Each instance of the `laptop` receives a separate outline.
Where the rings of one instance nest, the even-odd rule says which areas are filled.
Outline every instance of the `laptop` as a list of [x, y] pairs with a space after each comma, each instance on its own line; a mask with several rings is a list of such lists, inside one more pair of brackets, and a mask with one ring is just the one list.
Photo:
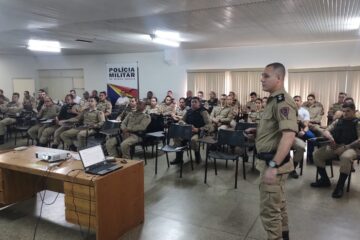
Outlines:
[[101, 145], [96, 146], [84, 149], [79, 151], [80, 158], [83, 164], [86, 173], [94, 174], [99, 175], [104, 175], [111, 172], [116, 170], [122, 168], [122, 166], [116, 165], [118, 164], [107, 162], [103, 151]]

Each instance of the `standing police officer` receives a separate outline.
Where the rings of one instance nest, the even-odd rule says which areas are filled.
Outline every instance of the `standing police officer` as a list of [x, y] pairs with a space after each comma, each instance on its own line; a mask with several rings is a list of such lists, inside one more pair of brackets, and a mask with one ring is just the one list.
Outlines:
[[261, 83], [264, 91], [269, 92], [270, 94], [257, 131], [254, 128], [245, 130], [249, 134], [256, 133], [256, 146], [258, 153], [257, 169], [260, 171], [260, 215], [264, 228], [267, 233], [268, 239], [289, 239], [288, 219], [285, 195], [285, 181], [288, 177], [288, 173], [293, 170], [293, 164], [288, 153], [295, 139], [295, 135], [298, 129], [297, 120], [297, 110], [293, 100], [284, 89], [285, 68], [280, 62], [267, 65], [262, 75]]

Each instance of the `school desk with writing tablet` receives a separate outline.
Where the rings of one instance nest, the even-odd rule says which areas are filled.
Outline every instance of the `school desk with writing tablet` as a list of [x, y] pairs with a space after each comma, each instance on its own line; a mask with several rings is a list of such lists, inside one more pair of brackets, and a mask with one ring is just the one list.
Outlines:
[[28, 199], [32, 197], [39, 191], [43, 190], [44, 185], [38, 183], [41, 178], [46, 178], [46, 189], [57, 192], [64, 193], [65, 205], [65, 217], [67, 221], [75, 224], [79, 224], [86, 228], [89, 226], [96, 231], [96, 239], [101, 240], [108, 240], [117, 239], [130, 229], [139, 225], [144, 221], [144, 170], [142, 162], [129, 160], [124, 163], [120, 162], [120, 158], [117, 162], [122, 168], [103, 176], [95, 176], [76, 169], [83, 169], [81, 161], [71, 159], [49, 168], [49, 163], [38, 160], [35, 156], [36, 152], [46, 150], [43, 148], [34, 146], [22, 151], [9, 151], [0, 153], [0, 207]]

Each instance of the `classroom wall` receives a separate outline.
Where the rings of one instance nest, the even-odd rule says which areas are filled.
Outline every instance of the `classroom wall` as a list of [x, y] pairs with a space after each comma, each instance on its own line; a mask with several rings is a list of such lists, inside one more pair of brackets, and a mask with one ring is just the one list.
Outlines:
[[[35, 57], [27, 56], [17, 56], [1, 55], [0, 53], [0, 88], [4, 90], [4, 95], [10, 98], [13, 92], [13, 83], [12, 78], [31, 78], [37, 80], [38, 76], [37, 71], [38, 65], [37, 61]], [[22, 94], [24, 93], [19, 93]]]
[[197, 69], [223, 69], [246, 68], [261, 68], [271, 62], [278, 61], [284, 63], [287, 68], [306, 68], [360, 65], [360, 43], [353, 41], [346, 41], [348, 42], [295, 44], [266, 46], [256, 46], [232, 48], [205, 49], [191, 50], [176, 50], [177, 57], [173, 58], [173, 63], [168, 64], [164, 59], [164, 52], [124, 54], [90, 55], [68, 56], [42, 56], [36, 57], [36, 61], [30, 57], [12, 57], [8, 59], [0, 56], [0, 80], [6, 82], [3, 88], [7, 91], [11, 89], [9, 81], [12, 77], [22, 75], [29, 75], [36, 76], [37, 69], [73, 69], [84, 68], [85, 86], [85, 90], [99, 89], [106, 89], [105, 72], [107, 63], [133, 62], [138, 61], [139, 66], [140, 88], [140, 93], [141, 97], [145, 96], [147, 90], [153, 90], [157, 96], [161, 99], [165, 96], [167, 90], [172, 89], [176, 97], [183, 96], [186, 91], [186, 71]]

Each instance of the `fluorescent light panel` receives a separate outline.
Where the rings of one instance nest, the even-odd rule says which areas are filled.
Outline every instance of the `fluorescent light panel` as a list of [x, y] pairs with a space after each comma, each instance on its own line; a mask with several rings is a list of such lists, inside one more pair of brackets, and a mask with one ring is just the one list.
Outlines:
[[179, 47], [180, 45], [180, 40], [179, 33], [177, 32], [172, 32], [156, 30], [154, 33], [149, 35], [151, 40], [155, 43], [173, 47]]
[[50, 41], [38, 40], [34, 40], [30, 39], [28, 42], [28, 49], [32, 51], [36, 51], [51, 52], [57, 52], [57, 53], [61, 52], [61, 50], [60, 43], [57, 41]]
[[154, 33], [155, 36], [161, 38], [177, 41], [181, 41], [180, 36], [178, 32], [174, 32], [166, 31], [156, 30]]
[[152, 39], [154, 43], [165, 45], [173, 47], [179, 47], [180, 45], [180, 43], [175, 41], [170, 40], [156, 37], [155, 37]]

